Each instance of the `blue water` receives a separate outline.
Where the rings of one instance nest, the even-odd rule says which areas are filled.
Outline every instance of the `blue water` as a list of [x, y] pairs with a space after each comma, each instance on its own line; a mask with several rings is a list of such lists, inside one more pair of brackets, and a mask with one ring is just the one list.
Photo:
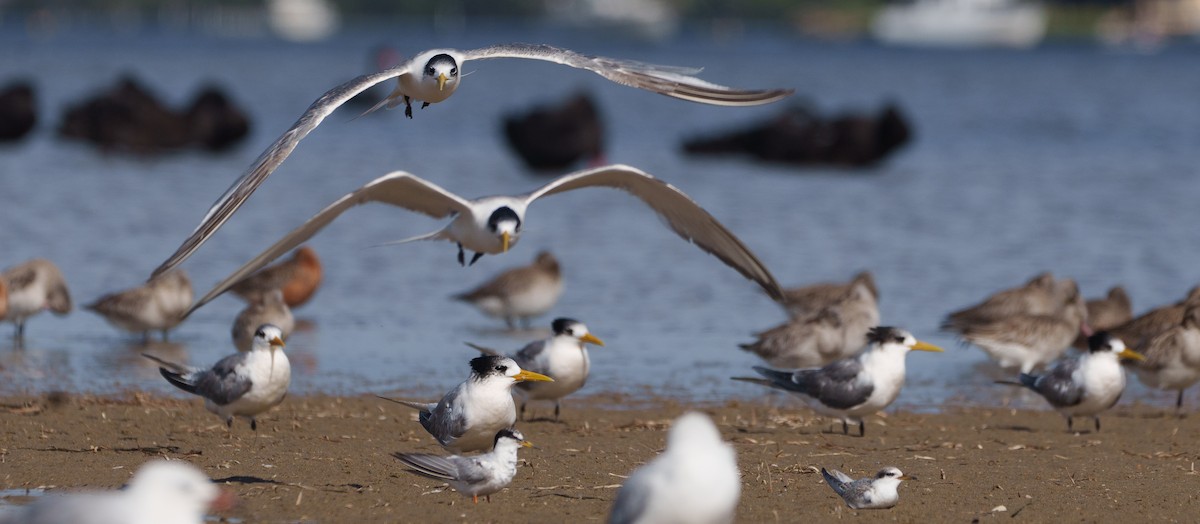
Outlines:
[[[682, 137], [763, 119], [779, 107], [736, 109], [691, 104], [607, 83], [595, 75], [548, 64], [515, 60], [474, 62], [454, 98], [404, 119], [399, 111], [352, 121], [352, 113], [335, 114], [306, 140], [239, 213], [186, 264], [198, 294], [332, 200], [389, 171], [404, 169], [468, 196], [528, 191], [544, 181], [528, 173], [501, 141], [499, 117], [538, 100], [586, 88], [597, 96], [609, 126], [609, 160], [637, 166], [682, 188], [743, 239], [785, 285], [845, 278], [862, 268], [876, 272], [884, 323], [905, 327], [948, 352], [908, 356], [910, 380], [900, 403], [919, 408], [949, 401], [992, 402], [991, 376], [979, 371], [984, 355], [935, 330], [944, 314], [1044, 270], [1076, 278], [1087, 296], [1099, 296], [1117, 282], [1128, 287], [1138, 311], [1177, 299], [1200, 280], [1200, 244], [1196, 243], [1200, 118], [1200, 70], [1192, 44], [1149, 56], [1126, 54], [1083, 43], [1049, 43], [1034, 51], [937, 51], [882, 48], [869, 43], [820, 43], [769, 30], [716, 41], [697, 31], [660, 44], [617, 41], [588, 33], [495, 22], [444, 34], [413, 26], [352, 31], [322, 44], [286, 44], [266, 38], [223, 39], [149, 31], [119, 34], [80, 30], [33, 38], [11, 29], [0, 35], [0, 73], [34, 79], [45, 119], [33, 137], [0, 150], [0, 266], [44, 256], [61, 265], [78, 304], [139, 282], [180, 243], [216, 197], [323, 91], [366, 70], [368, 48], [384, 42], [410, 53], [439, 45], [466, 48], [507, 41], [546, 42], [590, 53], [668, 64], [705, 66], [704, 79], [739, 86], [789, 86], [824, 110], [877, 109], [886, 99], [898, 102], [915, 125], [916, 141], [882, 166], [866, 172], [766, 166], [739, 159], [687, 158], [679, 153]], [[785, 320], [781, 311], [744, 278], [668, 232], [635, 198], [595, 189], [538, 201], [518, 248], [465, 269], [454, 264], [454, 246], [436, 242], [374, 249], [367, 246], [428, 231], [439, 223], [383, 205], [352, 210], [312, 241], [326, 266], [326, 282], [313, 302], [296, 313], [308, 326], [290, 340], [295, 392], [375, 392], [399, 389], [432, 398], [465, 377], [472, 352], [462, 341], [515, 349], [527, 340], [497, 333], [498, 323], [447, 297], [549, 248], [562, 260], [568, 288], [554, 314], [581, 319], [609, 345], [592, 351], [593, 375], [585, 391], [642, 391], [701, 399], [758, 396], [756, 387], [727, 380], [760, 362], [735, 347], [750, 334]], [[183, 104], [204, 81], [225, 86], [253, 117], [253, 133], [238, 149], [222, 155], [187, 153], [148, 159], [106, 154], [55, 138], [53, 128], [64, 106], [114, 82], [121, 72], [133, 72], [173, 104]], [[132, 340], [84, 310], [63, 319], [46, 315], [31, 320], [25, 350], [0, 340], [0, 392], [169, 390]], [[242, 303], [226, 296], [198, 311], [175, 335], [176, 344], [153, 349], [171, 358], [207, 364], [232, 351], [227, 330]]]

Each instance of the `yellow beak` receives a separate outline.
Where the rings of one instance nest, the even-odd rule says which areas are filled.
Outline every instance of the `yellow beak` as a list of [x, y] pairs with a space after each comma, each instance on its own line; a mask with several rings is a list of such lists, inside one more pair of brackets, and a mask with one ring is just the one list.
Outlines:
[[440, 91], [444, 90], [444, 86], [446, 82], [448, 79], [444, 73], [442, 73], [438, 75], [437, 79], [439, 86], [439, 91]]
[[513, 377], [517, 382], [526, 381], [540, 381], [553, 382], [553, 379], [545, 375], [530, 371], [523, 370]]
[[528, 447], [530, 448], [534, 447], [534, 444], [528, 441], [522, 441], [521, 444], [522, 447]]
[[501, 233], [502, 241], [502, 252], [507, 252], [509, 248], [511, 242], [511, 238], [509, 233], [506, 231]]
[[915, 345], [910, 349], [914, 350], [934, 352], [943, 352], [944, 350], [937, 346], [923, 342], [917, 341]]
[[590, 333], [588, 333], [580, 337], [581, 342], [590, 343], [600, 346], [604, 346], [605, 345], [603, 341]]
[[271, 347], [285, 347], [285, 344], [283, 340], [278, 337], [274, 337], [270, 342]]
[[1119, 353], [1118, 357], [1123, 359], [1141, 361], [1145, 361], [1146, 357], [1140, 353], [1129, 349], [1125, 349]]
[[896, 477], [900, 480], [911, 480], [914, 478], [907, 475], [902, 475], [898, 477]]

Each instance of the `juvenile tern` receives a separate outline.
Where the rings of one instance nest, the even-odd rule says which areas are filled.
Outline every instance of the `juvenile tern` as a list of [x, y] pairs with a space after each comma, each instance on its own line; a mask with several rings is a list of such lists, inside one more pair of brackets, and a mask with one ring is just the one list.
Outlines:
[[1014, 314], [1000, 319], [966, 325], [959, 333], [962, 339], [979, 347], [1003, 368], [1018, 368], [1023, 373], [1028, 373], [1059, 358], [1067, 351], [1078, 334], [1090, 335], [1085, 304], [1073, 282], [1068, 280], [1065, 287], [1069, 290], [1061, 303], [1061, 310], [1056, 314]]
[[972, 325], [997, 321], [1016, 315], [1044, 315], [1057, 313], [1061, 308], [1060, 294], [1065, 291], [1056, 281], [1051, 273], [1045, 272], [1034, 277], [1022, 286], [1003, 290], [990, 296], [978, 304], [950, 313], [942, 325], [942, 329], [959, 332]]
[[315, 101], [288, 130], [266, 149], [250, 167], [211, 207], [197, 227], [172, 256], [154, 271], [156, 275], [176, 266], [187, 258], [222, 225], [290, 154], [297, 144], [338, 107], [359, 93], [381, 82], [394, 78], [398, 79], [397, 87], [380, 105], [391, 108], [403, 103], [406, 107], [406, 116], [411, 117], [411, 100], [419, 100], [428, 104], [440, 102], [452, 95], [459, 86], [461, 68], [467, 61], [497, 58], [522, 58], [547, 61], [591, 71], [617, 83], [699, 103], [730, 106], [751, 106], [773, 102], [793, 94], [792, 89], [746, 90], [726, 87], [704, 81], [689, 75], [698, 73], [699, 69], [664, 66], [586, 55], [545, 45], [503, 44], [470, 50], [436, 49], [422, 52], [393, 68], [377, 73], [359, 76], [328, 91]]
[[[559, 420], [562, 398], [583, 388], [589, 375], [590, 362], [586, 343], [604, 346], [603, 341], [590, 333], [586, 325], [576, 320], [568, 318], [557, 318], [552, 323], [553, 335], [548, 339], [532, 342], [510, 357], [523, 369], [539, 373], [553, 378], [554, 382], [524, 382], [517, 384], [516, 389], [522, 400], [519, 410], [519, 418], [523, 420], [527, 402], [533, 400], [553, 400], [555, 404], [555, 421]], [[468, 343], [472, 347], [487, 355], [502, 356], [495, 350]]]
[[419, 410], [419, 423], [446, 449], [456, 454], [492, 450], [496, 433], [503, 429], [510, 428], [516, 421], [516, 411], [511, 392], [513, 386], [522, 381], [554, 381], [548, 376], [524, 370], [510, 357], [482, 356], [470, 360], [472, 371], [469, 378], [444, 395], [438, 403], [424, 403], [378, 397]]
[[290, 381], [291, 368], [286, 354], [279, 350], [284, 347], [281, 329], [270, 324], [259, 327], [255, 334], [252, 349], [245, 353], [236, 353], [220, 360], [209, 369], [195, 368], [168, 362], [149, 354], [144, 356], [159, 363], [162, 376], [179, 389], [205, 398], [205, 408], [217, 415], [231, 428], [235, 416], [247, 418], [253, 431], [257, 429], [256, 416], [269, 410], [283, 401], [286, 396]]
[[1096, 432], [1100, 430], [1099, 413], [1112, 407], [1119, 399], [1125, 388], [1125, 375], [1117, 359], [1145, 360], [1144, 356], [1126, 348], [1124, 343], [1106, 332], [1098, 332], [1089, 337], [1089, 350], [1085, 354], [1061, 359], [1043, 376], [1020, 373], [1018, 382], [1000, 381], [1000, 383], [1027, 387], [1045, 398], [1053, 407], [1067, 418], [1068, 430], [1072, 430], [1073, 416], [1090, 416], [1094, 418]]
[[870, 328], [879, 325], [880, 315], [875, 296], [866, 282], [859, 281], [848, 287], [842, 289], [841, 296], [831, 299], [820, 309], [814, 313], [793, 317], [781, 325], [755, 335], [759, 339], [752, 343], [739, 345], [744, 350], [753, 352], [773, 366], [780, 368], [801, 368], [816, 367], [855, 354], [867, 344], [867, 334]]
[[621, 165], [612, 165], [565, 175], [529, 193], [513, 196], [494, 196], [468, 200], [411, 174], [399, 171], [388, 174], [337, 200], [220, 282], [192, 307], [192, 311], [208, 302], [248, 275], [310, 238], [348, 209], [372, 201], [387, 203], [436, 218], [453, 219], [445, 227], [431, 233], [391, 243], [401, 243], [419, 240], [445, 240], [459, 244], [458, 261], [465, 265], [464, 249], [476, 251], [472, 264], [485, 253], [494, 254], [506, 252], [519, 241], [528, 206], [541, 197], [588, 187], [608, 187], [623, 190], [640, 199], [655, 211], [675, 233], [760, 285], [772, 298], [779, 300], [783, 293], [772, 274], [742, 242], [711, 215], [675, 187], [632, 167]]
[[295, 251], [290, 259], [263, 269], [247, 277], [233, 286], [230, 290], [245, 300], [252, 303], [258, 300], [261, 295], [275, 289], [281, 290], [286, 305], [290, 308], [299, 307], [308, 301], [315, 293], [322, 279], [322, 265], [314, 249], [308, 246], [302, 246]]
[[733, 522], [737, 505], [740, 498], [741, 482], [735, 449], [723, 440], [717, 428], [707, 416], [696, 412], [689, 412], [677, 419], [668, 433], [666, 449], [654, 459], [635, 471], [619, 490], [608, 520], [609, 524], [654, 524], [661, 523], [724, 524]]
[[864, 270], [856, 274], [850, 281], [844, 283], [824, 282], [806, 286], [783, 289], [783, 304], [794, 317], [803, 317], [814, 314], [823, 309], [840, 301], [855, 287], [859, 285], [866, 286], [874, 301], [878, 301], [878, 291], [872, 272]]
[[7, 313], [3, 320], [12, 321], [16, 326], [14, 336], [17, 341], [23, 340], [25, 325], [28, 318], [47, 309], [60, 316], [68, 314], [72, 308], [72, 301], [64, 278], [58, 267], [47, 259], [34, 259], [5, 270], [0, 276], [7, 288]]
[[472, 290], [454, 296], [453, 298], [473, 305], [489, 316], [504, 319], [509, 329], [516, 329], [518, 320], [528, 329], [530, 318], [544, 314], [556, 304], [563, 290], [563, 281], [558, 261], [550, 252], [542, 251], [536, 257], [532, 264], [513, 268], [503, 272]]
[[752, 368], [766, 379], [738, 377], [733, 378], [791, 392], [807, 400], [814, 409], [823, 414], [841, 419], [844, 433], [848, 433], [848, 423], [857, 423], [861, 436], [865, 436], [865, 428], [862, 417], [885, 408], [896, 399], [905, 381], [905, 357], [910, 350], [942, 352], [941, 348], [917, 340], [908, 332], [898, 328], [881, 326], [871, 329], [868, 335], [870, 346], [856, 357], [839, 360], [820, 368], [785, 371], [756, 366]]
[[1137, 349], [1145, 356], [1145, 360], [1140, 362], [1130, 362], [1132, 370], [1143, 384], [1158, 389], [1178, 391], [1176, 406], [1177, 411], [1182, 408], [1184, 390], [1200, 381], [1200, 304], [1188, 307], [1180, 324], [1152, 337]]
[[279, 328], [281, 332], [280, 338], [286, 341], [294, 329], [295, 323], [293, 314], [285, 301], [283, 291], [278, 288], [258, 295], [258, 299], [249, 303], [236, 317], [231, 330], [231, 336], [235, 347], [241, 352], [246, 352], [252, 349], [255, 335], [259, 327], [265, 324], [273, 325]]
[[479, 496], [485, 496], [490, 503], [490, 494], [498, 492], [510, 484], [516, 473], [518, 453], [520, 447], [533, 447], [518, 430], [512, 429], [503, 429], [495, 435], [492, 451], [472, 456], [462, 456], [454, 455], [446, 457], [428, 454], [410, 453], [396, 453], [392, 455], [411, 468], [413, 473], [437, 480], [446, 482], [463, 496], [469, 496], [477, 505]]
[[102, 316], [111, 324], [126, 331], [143, 334], [143, 339], [149, 341], [149, 331], [160, 331], [165, 342], [168, 337], [168, 331], [181, 323], [194, 298], [191, 282], [183, 270], [175, 270], [161, 275], [139, 286], [102, 296], [92, 303], [84, 307]]
[[232, 493], [220, 489], [197, 467], [182, 461], [153, 460], [140, 467], [123, 490], [61, 494], [50, 494], [28, 506], [15, 508], [9, 513], [0, 514], [0, 524], [203, 524], [207, 510], [228, 510], [234, 501]]
[[874, 478], [864, 478], [855, 480], [838, 470], [822, 468], [821, 472], [826, 481], [830, 486], [846, 503], [851, 509], [887, 509], [895, 506], [899, 500], [898, 488], [901, 481], [910, 479], [897, 468], [893, 467], [886, 467], [878, 471]]

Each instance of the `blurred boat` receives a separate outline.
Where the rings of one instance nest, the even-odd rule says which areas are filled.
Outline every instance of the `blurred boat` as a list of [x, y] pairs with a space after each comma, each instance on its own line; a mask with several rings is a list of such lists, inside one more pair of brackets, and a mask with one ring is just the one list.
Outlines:
[[604, 125], [596, 104], [590, 95], [580, 92], [558, 103], [537, 106], [523, 113], [505, 115], [504, 120], [504, 131], [508, 144], [524, 161], [527, 166], [536, 171], [558, 174], [584, 161], [594, 166], [604, 164]]
[[22, 138], [37, 125], [37, 107], [35, 93], [31, 84], [27, 82], [16, 82], [0, 89], [0, 142], [16, 141]]
[[649, 41], [662, 41], [678, 33], [680, 26], [680, 16], [672, 2], [657, 0], [547, 0], [544, 5], [550, 21], [584, 30], [595, 30], [622, 33], [626, 36]]
[[1047, 14], [1040, 4], [1008, 0], [917, 0], [911, 3], [884, 6], [876, 15], [871, 26], [872, 35], [884, 44], [943, 47], [1002, 47], [1025, 48], [1034, 46], [1045, 36], [1047, 25]]
[[336, 33], [340, 26], [341, 20], [335, 6], [326, 0], [266, 0], [268, 25], [275, 34], [286, 40], [297, 42], [310, 42], [324, 40]]

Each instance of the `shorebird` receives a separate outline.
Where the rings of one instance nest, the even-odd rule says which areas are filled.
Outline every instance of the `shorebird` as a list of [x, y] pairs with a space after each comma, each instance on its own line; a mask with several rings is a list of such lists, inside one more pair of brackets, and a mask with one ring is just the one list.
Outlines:
[[4, 319], [8, 311], [8, 296], [7, 285], [2, 277], [0, 280], [0, 322]]
[[490, 503], [490, 494], [498, 492], [509, 485], [516, 474], [518, 451], [520, 447], [533, 447], [520, 432], [514, 429], [503, 429], [495, 435], [492, 451], [472, 456], [462, 456], [454, 455], [446, 457], [428, 454], [410, 453], [394, 453], [393, 456], [411, 468], [413, 473], [433, 479], [446, 482], [462, 495], [471, 497], [474, 503], [478, 503], [479, 496], [484, 496]]
[[167, 381], [179, 389], [205, 398], [205, 408], [220, 417], [231, 428], [235, 416], [249, 419], [252, 430], [257, 431], [256, 416], [269, 410], [284, 400], [290, 383], [291, 368], [286, 354], [279, 350], [284, 347], [281, 330], [277, 326], [263, 325], [256, 331], [251, 351], [227, 356], [208, 369], [190, 367], [166, 361], [149, 354], [142, 355], [161, 364], [160, 372]]
[[666, 450], [632, 473], [618, 492], [608, 520], [609, 524], [658, 523], [722, 524], [732, 523], [740, 495], [741, 481], [734, 448], [723, 441], [717, 428], [707, 416], [696, 412], [689, 412], [677, 419], [668, 432]]
[[235, 284], [230, 290], [248, 302], [257, 302], [263, 294], [275, 289], [281, 290], [286, 304], [289, 308], [295, 308], [304, 304], [314, 295], [322, 280], [322, 265], [314, 249], [308, 246], [300, 246], [290, 259], [262, 269]]
[[72, 308], [72, 301], [64, 277], [56, 265], [45, 259], [34, 259], [6, 269], [0, 276], [7, 289], [7, 313], [3, 320], [12, 321], [16, 326], [14, 336], [17, 341], [23, 340], [26, 322], [28, 318], [44, 310], [49, 310], [60, 316], [68, 314]]
[[194, 297], [190, 280], [182, 269], [166, 273], [139, 286], [102, 296], [92, 303], [83, 307], [95, 312], [103, 317], [111, 324], [126, 331], [143, 334], [143, 341], [149, 341], [150, 331], [160, 331], [164, 341], [168, 340], [168, 331], [181, 323]]
[[275, 289], [259, 295], [259, 300], [250, 302], [236, 317], [231, 330], [231, 335], [234, 345], [240, 353], [252, 350], [255, 335], [258, 327], [267, 324], [273, 325], [279, 328], [281, 332], [280, 338], [286, 341], [294, 329], [295, 323], [293, 314], [285, 301], [282, 289]]
[[[1088, 324], [1095, 331], [1108, 331], [1129, 321], [1133, 318], [1130, 298], [1123, 287], [1118, 285], [1110, 288], [1105, 298], [1091, 299], [1086, 301]], [[1081, 334], [1076, 339], [1072, 346], [1079, 349], [1087, 349], [1087, 337]]]
[[221, 490], [197, 467], [179, 460], [153, 460], [140, 467], [123, 490], [61, 494], [50, 494], [25, 507], [10, 508], [10, 512], [0, 514], [0, 524], [202, 524], [209, 509], [223, 511], [231, 508], [235, 499], [231, 492]]
[[456, 454], [491, 450], [496, 432], [511, 427], [516, 421], [516, 411], [511, 392], [513, 386], [522, 381], [554, 381], [548, 376], [524, 370], [510, 357], [482, 356], [470, 360], [472, 371], [469, 378], [444, 395], [438, 403], [425, 403], [378, 397], [419, 410], [419, 423], [446, 449]]
[[562, 292], [563, 286], [560, 266], [556, 258], [549, 252], [543, 251], [538, 253], [532, 264], [506, 270], [472, 290], [456, 295], [453, 298], [473, 305], [489, 316], [504, 319], [509, 329], [516, 329], [519, 320], [528, 329], [530, 319], [546, 313], [556, 304]]
[[790, 392], [806, 400], [817, 412], [841, 419], [844, 433], [848, 434], [848, 423], [857, 423], [862, 437], [866, 434], [862, 416], [874, 413], [889, 406], [897, 397], [905, 381], [905, 357], [910, 350], [941, 352], [942, 348], [916, 340], [911, 333], [899, 328], [882, 326], [874, 328], [868, 333], [869, 347], [856, 357], [839, 360], [820, 368], [782, 371], [758, 366], [752, 368], [766, 379], [734, 376], [734, 380], [740, 380]]
[[1124, 341], [1131, 347], [1140, 348], [1150, 339], [1177, 326], [1182, 322], [1189, 307], [1200, 304], [1200, 286], [1193, 287], [1184, 299], [1176, 303], [1153, 309], [1131, 320], [1109, 330], [1112, 335]]
[[872, 272], [864, 270], [858, 273], [849, 281], [844, 283], [825, 282], [799, 287], [783, 289], [783, 305], [793, 317], [806, 317], [840, 301], [854, 288], [859, 285], [866, 286], [870, 293], [873, 301], [878, 302], [878, 291]]
[[880, 316], [874, 293], [866, 282], [859, 281], [842, 290], [842, 296], [831, 300], [822, 308], [804, 317], [794, 317], [779, 326], [754, 335], [759, 339], [752, 343], [739, 345], [744, 350], [753, 352], [773, 366], [779, 368], [801, 368], [816, 367], [855, 354], [867, 344], [867, 334], [870, 328], [879, 325]]
[[990, 296], [978, 304], [950, 313], [941, 326], [944, 330], [960, 332], [972, 325], [989, 323], [1016, 315], [1046, 315], [1058, 313], [1062, 307], [1062, 297], [1070, 285], [1060, 286], [1051, 273], [1045, 272], [1036, 276], [1022, 286], [1003, 290]]
[[608, 187], [626, 191], [654, 209], [674, 232], [758, 284], [777, 301], [783, 292], [770, 272], [745, 245], [710, 214], [676, 188], [650, 175], [629, 166], [613, 165], [565, 175], [529, 193], [512, 196], [494, 196], [468, 200], [411, 174], [397, 171], [377, 179], [331, 204], [220, 282], [192, 307], [193, 311], [222, 293], [237, 282], [313, 236], [347, 210], [360, 204], [373, 201], [388, 203], [436, 218], [452, 219], [445, 227], [436, 231], [390, 244], [424, 240], [445, 240], [458, 244], [458, 261], [465, 266], [464, 250], [474, 251], [473, 263], [484, 254], [503, 253], [518, 242], [525, 223], [526, 210], [535, 201], [542, 197], [588, 187]]
[[1142, 383], [1153, 388], [1178, 391], [1176, 406], [1177, 411], [1181, 409], [1185, 390], [1200, 381], [1200, 304], [1189, 306], [1179, 324], [1148, 339], [1148, 341], [1138, 347], [1139, 352], [1145, 356], [1145, 360], [1130, 362], [1132, 370]]
[[454, 93], [460, 84], [460, 69], [467, 61], [497, 58], [522, 58], [549, 61], [594, 72], [616, 83], [650, 91], [685, 100], [713, 105], [748, 106], [770, 103], [792, 95], [792, 89], [745, 90], [716, 85], [691, 76], [700, 70], [656, 65], [586, 55], [545, 45], [504, 44], [471, 50], [436, 49], [422, 52], [393, 68], [377, 73], [359, 76], [328, 91], [315, 101], [288, 130], [266, 149], [250, 167], [211, 207], [197, 227], [172, 256], [155, 270], [154, 275], [164, 272], [183, 262], [222, 225], [290, 154], [302, 139], [320, 124], [323, 119], [352, 97], [376, 84], [394, 78], [398, 81], [396, 89], [368, 112], [383, 107], [392, 108], [404, 103], [407, 116], [411, 117], [411, 100], [419, 100], [429, 104], [443, 101]]
[[846, 503], [851, 509], [887, 509], [895, 506], [899, 500], [898, 488], [902, 480], [910, 480], [896, 467], [884, 467], [873, 478], [869, 477], [855, 480], [838, 470], [822, 468], [821, 472], [826, 481], [830, 486]]
[[1086, 306], [1073, 281], [1067, 280], [1068, 295], [1060, 302], [1061, 310], [1056, 314], [1015, 314], [996, 320], [974, 323], [962, 328], [960, 335], [963, 340], [979, 347], [1003, 368], [1018, 368], [1023, 373], [1028, 373], [1061, 357], [1071, 345], [1078, 333], [1090, 335], [1091, 331], [1088, 325]]
[[[519, 410], [519, 418], [523, 421], [526, 404], [532, 400], [553, 400], [555, 404], [555, 421], [559, 420], [561, 399], [583, 387], [589, 375], [590, 362], [586, 344], [604, 345], [603, 341], [590, 333], [586, 325], [576, 320], [567, 318], [557, 318], [552, 323], [552, 336], [548, 339], [532, 342], [510, 357], [523, 369], [539, 373], [553, 378], [554, 382], [524, 382], [517, 384], [516, 389], [522, 400]], [[502, 356], [496, 350], [468, 343], [469, 346], [491, 356]]]
[[1019, 382], [1002, 381], [998, 383], [1022, 386], [1030, 389], [1042, 396], [1057, 410], [1066, 417], [1070, 432], [1074, 416], [1090, 416], [1094, 418], [1096, 432], [1100, 430], [1100, 421], [1098, 414], [1116, 404], [1125, 388], [1125, 375], [1117, 359], [1145, 360], [1144, 356], [1126, 348], [1124, 343], [1106, 332], [1098, 332], [1089, 337], [1089, 351], [1083, 355], [1061, 359], [1044, 375], [1019, 374]]

